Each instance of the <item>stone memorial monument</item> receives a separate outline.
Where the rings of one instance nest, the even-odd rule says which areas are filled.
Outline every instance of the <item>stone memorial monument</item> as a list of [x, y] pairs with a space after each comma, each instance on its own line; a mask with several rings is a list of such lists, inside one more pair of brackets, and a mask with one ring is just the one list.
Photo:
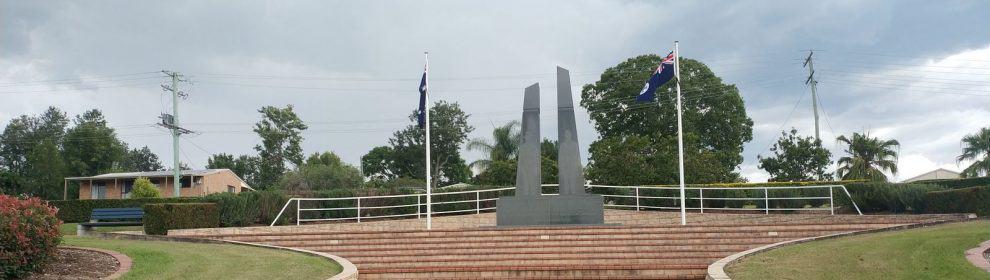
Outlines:
[[557, 67], [558, 140], [559, 144], [558, 159], [559, 196], [542, 196], [541, 175], [540, 96], [538, 83], [527, 87], [524, 92], [522, 127], [522, 140], [519, 148], [515, 196], [501, 196], [497, 203], [497, 226], [558, 225], [591, 225], [604, 223], [603, 197], [599, 195], [585, 193], [585, 182], [577, 137], [575, 116], [568, 70]]

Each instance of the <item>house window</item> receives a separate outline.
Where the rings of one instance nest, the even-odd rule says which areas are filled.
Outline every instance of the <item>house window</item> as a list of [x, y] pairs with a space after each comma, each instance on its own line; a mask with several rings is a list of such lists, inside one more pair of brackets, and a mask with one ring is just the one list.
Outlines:
[[125, 180], [124, 182], [123, 180], [122, 191], [122, 197], [125, 198], [129, 198], [131, 193], [133, 189], [134, 180]]
[[106, 199], [107, 197], [107, 187], [105, 182], [94, 182], [92, 186], [91, 187], [91, 195], [93, 199]]
[[180, 180], [181, 188], [190, 188], [191, 186], [191, 177], [181, 177]]
[[234, 186], [232, 186], [228, 185], [227, 188], [227, 192], [232, 193], [236, 192], [234, 191], [236, 190]]

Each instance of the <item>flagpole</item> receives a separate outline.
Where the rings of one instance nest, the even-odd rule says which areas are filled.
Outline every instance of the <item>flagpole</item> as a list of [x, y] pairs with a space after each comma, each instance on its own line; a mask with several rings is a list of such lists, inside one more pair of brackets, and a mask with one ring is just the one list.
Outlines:
[[675, 56], [674, 64], [676, 84], [677, 104], [678, 144], [679, 162], [679, 182], [681, 214], [681, 224], [686, 226], [686, 205], [685, 190], [684, 167], [683, 129], [682, 126], [682, 103], [680, 83], [679, 58], [678, 41], [674, 41], [674, 58]]
[[424, 57], [426, 61], [425, 72], [426, 80], [425, 107], [424, 116], [425, 114], [425, 140], [426, 186], [426, 204], [427, 217], [426, 228], [431, 231], [432, 227], [432, 200], [431, 167], [431, 154], [430, 127], [431, 125], [430, 120], [430, 116], [429, 86], [429, 73], [428, 52], [424, 52]]

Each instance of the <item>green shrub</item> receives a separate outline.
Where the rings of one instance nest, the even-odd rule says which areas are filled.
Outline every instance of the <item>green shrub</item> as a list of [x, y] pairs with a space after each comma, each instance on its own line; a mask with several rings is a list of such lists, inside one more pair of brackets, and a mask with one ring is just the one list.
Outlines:
[[257, 220], [258, 214], [258, 207], [255, 195], [240, 195], [232, 193], [216, 193], [204, 197], [205, 201], [216, 204], [219, 212], [220, 225], [224, 227], [241, 227], [251, 225]]
[[161, 197], [159, 190], [150, 180], [144, 177], [140, 177], [135, 180], [133, 184], [133, 188], [130, 194], [130, 198], [157, 198]]
[[61, 223], [56, 217], [57, 210], [38, 198], [31, 198], [21, 199], [5, 195], [0, 195], [0, 279], [16, 279], [38, 270], [49, 261], [54, 260], [58, 245], [61, 241], [61, 236], [59, 230]]
[[[277, 191], [266, 190], [264, 191], [241, 192], [237, 195], [251, 197], [251, 201], [254, 201], [257, 212], [256, 222], [259, 222], [266, 225], [271, 224], [282, 208], [288, 200], [288, 198], [284, 193]], [[281, 219], [283, 223], [287, 223], [293, 220], [291, 219]]]
[[975, 187], [930, 192], [925, 195], [926, 201], [925, 208], [925, 212], [930, 213], [975, 213], [980, 216], [990, 216], [990, 186], [979, 186]]
[[143, 205], [151, 203], [183, 203], [202, 202], [201, 198], [142, 198], [138, 199], [101, 199], [79, 200], [67, 200], [49, 201], [49, 204], [58, 209], [57, 217], [66, 223], [76, 223], [89, 221], [93, 209], [110, 208], [141, 208]]
[[965, 188], [979, 186], [990, 186], [990, 177], [974, 177], [972, 178], [950, 179], [941, 179], [927, 180], [917, 181], [914, 183], [919, 183], [937, 185], [950, 189]]
[[147, 204], [143, 206], [144, 214], [143, 223], [145, 233], [151, 235], [166, 235], [168, 230], [177, 229], [204, 228], [212, 228], [219, 227], [220, 223], [219, 214], [216, 204], [210, 203], [162, 203], [160, 204]]

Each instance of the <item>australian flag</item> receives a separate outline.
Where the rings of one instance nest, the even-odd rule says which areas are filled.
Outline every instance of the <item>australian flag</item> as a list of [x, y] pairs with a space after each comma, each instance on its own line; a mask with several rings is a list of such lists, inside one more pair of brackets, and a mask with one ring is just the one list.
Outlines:
[[420, 98], [418, 112], [418, 126], [421, 128], [425, 128], [426, 100], [426, 96], [428, 87], [427, 84], [427, 71], [424, 67], [424, 72], [421, 79], [421, 82], [419, 86]]
[[637, 102], [652, 102], [655, 98], [655, 92], [660, 86], [671, 80], [674, 76], [674, 53], [670, 52], [663, 60], [659, 66], [646, 83], [636, 99]]

